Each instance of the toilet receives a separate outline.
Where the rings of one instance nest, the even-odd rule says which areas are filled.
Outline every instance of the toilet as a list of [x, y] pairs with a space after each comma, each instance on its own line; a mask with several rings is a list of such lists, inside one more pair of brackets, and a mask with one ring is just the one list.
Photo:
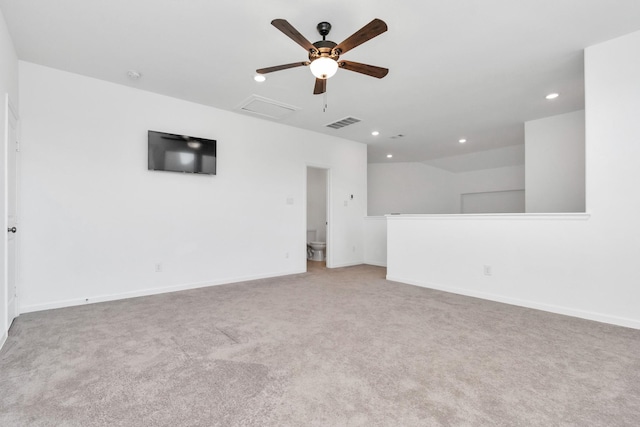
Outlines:
[[314, 261], [324, 261], [325, 259], [326, 242], [317, 241], [317, 230], [307, 230], [307, 259]]
[[326, 242], [309, 242], [308, 245], [312, 252], [312, 255], [311, 260], [316, 261], [324, 261], [325, 257], [324, 253], [326, 248]]

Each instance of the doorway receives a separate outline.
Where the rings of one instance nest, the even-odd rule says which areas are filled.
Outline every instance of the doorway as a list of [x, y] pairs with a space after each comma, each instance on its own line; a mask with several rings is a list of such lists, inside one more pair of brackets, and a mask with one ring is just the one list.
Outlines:
[[[331, 254], [330, 247], [330, 231], [329, 214], [330, 210], [329, 201], [329, 169], [315, 166], [307, 166], [307, 171], [306, 214], [306, 232], [307, 254], [307, 271], [312, 267], [329, 267]], [[311, 246], [310, 242], [318, 242], [321, 244], [315, 243]]]

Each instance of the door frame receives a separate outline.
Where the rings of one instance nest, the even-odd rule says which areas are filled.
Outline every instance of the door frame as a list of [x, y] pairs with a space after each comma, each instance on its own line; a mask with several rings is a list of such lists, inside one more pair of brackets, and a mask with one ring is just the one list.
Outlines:
[[[18, 178], [19, 174], [18, 169], [19, 162], [18, 157], [19, 148], [18, 147], [19, 117], [18, 113], [7, 92], [5, 95], [5, 133], [4, 137], [5, 171], [5, 186], [4, 191], [5, 205], [5, 209], [3, 213], [5, 228], [13, 226], [18, 227]], [[13, 320], [19, 315], [18, 292], [18, 238], [17, 234], [12, 235], [13, 243], [13, 257], [10, 257], [9, 250], [9, 237], [8, 232], [3, 231], [4, 235], [3, 243], [4, 247], [4, 259], [3, 261], [5, 268], [2, 287], [4, 294], [5, 314], [6, 330], [2, 332], [7, 332], [10, 327]], [[10, 225], [9, 221], [10, 203], [14, 203], [14, 220]], [[14, 289], [10, 289], [9, 277], [10, 269], [13, 269], [13, 282]], [[12, 159], [14, 163], [12, 170], [15, 176], [10, 177], [8, 163]], [[11, 194], [8, 190], [10, 185], [14, 187], [14, 200], [10, 201]], [[12, 126], [14, 129], [13, 138], [10, 140]], [[14, 294], [13, 299], [8, 297], [12, 291]], [[10, 150], [13, 150], [14, 156], [9, 156]]]

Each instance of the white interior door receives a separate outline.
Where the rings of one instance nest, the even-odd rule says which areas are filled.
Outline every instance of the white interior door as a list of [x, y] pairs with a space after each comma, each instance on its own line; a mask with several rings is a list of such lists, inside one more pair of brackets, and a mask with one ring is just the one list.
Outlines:
[[6, 110], [7, 114], [6, 121], [6, 145], [7, 149], [6, 156], [6, 161], [7, 165], [6, 172], [6, 196], [7, 226], [8, 224], [7, 235], [6, 268], [6, 278], [7, 324], [9, 328], [14, 318], [18, 316], [17, 291], [17, 242], [16, 235], [18, 227], [17, 210], [17, 153], [18, 149], [17, 132], [18, 117], [7, 96], [6, 101]]

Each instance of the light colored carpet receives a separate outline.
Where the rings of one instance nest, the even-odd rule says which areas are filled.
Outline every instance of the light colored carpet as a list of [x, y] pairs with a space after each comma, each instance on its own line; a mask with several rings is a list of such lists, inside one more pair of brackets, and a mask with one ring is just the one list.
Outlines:
[[483, 426], [636, 426], [640, 424], [640, 331], [628, 329], [385, 281], [383, 268], [366, 266], [327, 270], [313, 264], [310, 273], [22, 315], [16, 320], [0, 356], [0, 426]]

